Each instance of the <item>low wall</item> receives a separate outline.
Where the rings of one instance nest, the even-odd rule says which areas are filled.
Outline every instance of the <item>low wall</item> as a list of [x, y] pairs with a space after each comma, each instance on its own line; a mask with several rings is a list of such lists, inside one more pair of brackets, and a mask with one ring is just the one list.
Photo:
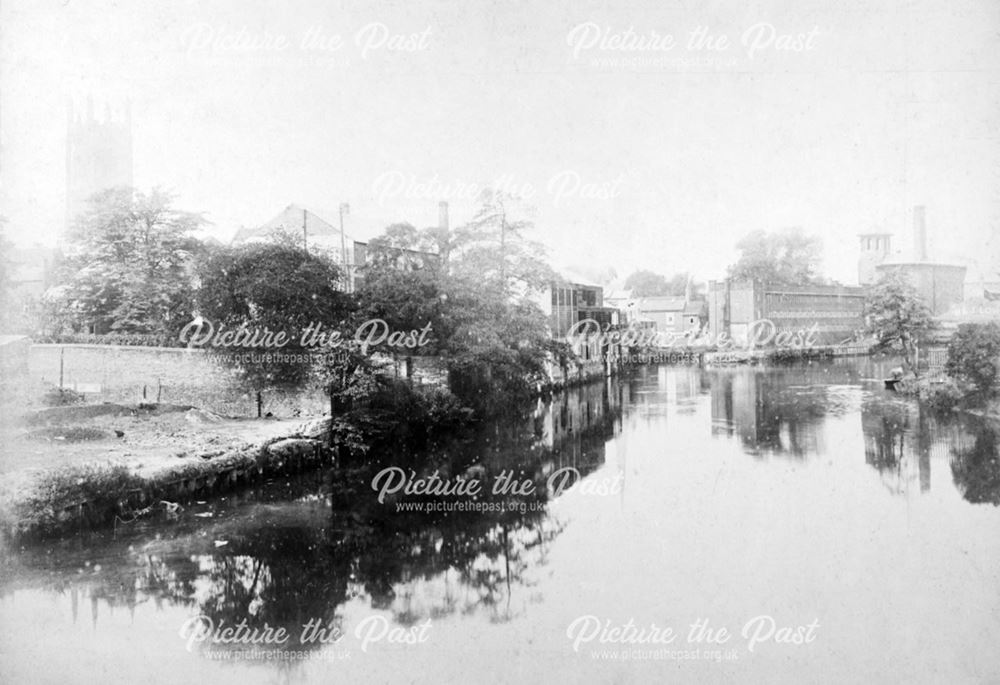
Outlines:
[[[84, 394], [89, 402], [114, 402], [123, 403], [156, 402], [193, 405], [227, 416], [257, 416], [257, 397], [240, 384], [236, 373], [217, 360], [210, 352], [200, 349], [74, 344], [34, 344], [27, 351], [27, 381], [38, 388], [62, 386]], [[322, 414], [329, 409], [329, 400], [319, 388], [292, 392], [268, 390], [261, 393], [262, 413], [270, 412], [277, 416]], [[375, 359], [385, 363], [387, 372], [421, 385], [443, 385], [447, 378], [444, 360], [433, 357], [396, 358], [374, 355]]]

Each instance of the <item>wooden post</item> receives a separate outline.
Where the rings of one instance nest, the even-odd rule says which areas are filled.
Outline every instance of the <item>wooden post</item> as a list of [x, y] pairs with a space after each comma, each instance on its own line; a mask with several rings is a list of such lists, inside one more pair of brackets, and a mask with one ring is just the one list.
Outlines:
[[60, 347], [60, 361], [59, 384], [59, 388], [62, 389], [64, 385], [64, 347]]

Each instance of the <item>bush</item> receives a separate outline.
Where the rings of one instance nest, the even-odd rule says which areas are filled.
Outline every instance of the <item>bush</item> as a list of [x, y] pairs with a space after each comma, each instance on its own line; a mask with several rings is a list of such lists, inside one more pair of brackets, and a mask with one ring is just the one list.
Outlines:
[[380, 378], [378, 387], [356, 402], [349, 411], [332, 419], [331, 432], [335, 442], [346, 447], [352, 452], [367, 452], [371, 447], [389, 444], [405, 444], [417, 447], [437, 435], [468, 423], [473, 417], [472, 410], [464, 407], [456, 397], [446, 390], [438, 388], [423, 390], [415, 388], [404, 380]]
[[964, 394], [956, 382], [950, 378], [942, 382], [921, 381], [916, 388], [919, 399], [931, 409], [937, 411], [949, 411], [958, 405], [962, 399]]
[[96, 512], [117, 511], [120, 507], [120, 502], [128, 497], [129, 493], [142, 486], [143, 480], [123, 465], [107, 464], [88, 464], [66, 467], [47, 474], [37, 481], [28, 496], [18, 502], [13, 512], [17, 528], [15, 534], [37, 530], [50, 531], [64, 523], [64, 509], [84, 503], [91, 505]]
[[47, 407], [65, 406], [84, 403], [84, 395], [69, 388], [51, 388], [45, 392], [42, 398], [42, 403]]
[[996, 392], [1000, 384], [1000, 323], [991, 322], [984, 324], [961, 324], [948, 346], [948, 358], [945, 369], [949, 376], [963, 382], [973, 385], [984, 398]]

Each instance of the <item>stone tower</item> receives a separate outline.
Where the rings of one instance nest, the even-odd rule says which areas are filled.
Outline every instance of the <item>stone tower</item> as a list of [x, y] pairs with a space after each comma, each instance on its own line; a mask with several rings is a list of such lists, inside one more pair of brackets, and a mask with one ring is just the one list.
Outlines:
[[858, 263], [858, 285], [868, 285], [874, 283], [877, 279], [875, 267], [884, 262], [891, 252], [891, 242], [892, 234], [878, 232], [860, 233], [860, 253]]
[[93, 99], [88, 97], [84, 111], [77, 111], [70, 100], [67, 110], [66, 183], [66, 230], [70, 229], [79, 214], [87, 209], [87, 201], [90, 196], [99, 191], [118, 186], [133, 186], [133, 150], [131, 128], [131, 106], [127, 102], [122, 110], [113, 113], [109, 105], [105, 105], [103, 117], [95, 117]]

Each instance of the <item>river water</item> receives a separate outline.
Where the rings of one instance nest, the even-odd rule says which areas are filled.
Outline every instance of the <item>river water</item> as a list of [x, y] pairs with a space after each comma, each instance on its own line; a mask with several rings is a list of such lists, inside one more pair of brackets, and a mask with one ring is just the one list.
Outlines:
[[[106, 531], [5, 551], [0, 578], [0, 683], [61, 683], [606, 682], [887, 682], [995, 683], [1000, 681], [1000, 472], [997, 427], [971, 417], [937, 418], [879, 387], [888, 364], [865, 359], [766, 369], [640, 368], [631, 376], [586, 386], [527, 407], [524, 418], [482, 426], [423, 453], [383, 450], [363, 465], [282, 480]], [[393, 491], [397, 477], [427, 484], [433, 474], [452, 490], [434, 495]]]

